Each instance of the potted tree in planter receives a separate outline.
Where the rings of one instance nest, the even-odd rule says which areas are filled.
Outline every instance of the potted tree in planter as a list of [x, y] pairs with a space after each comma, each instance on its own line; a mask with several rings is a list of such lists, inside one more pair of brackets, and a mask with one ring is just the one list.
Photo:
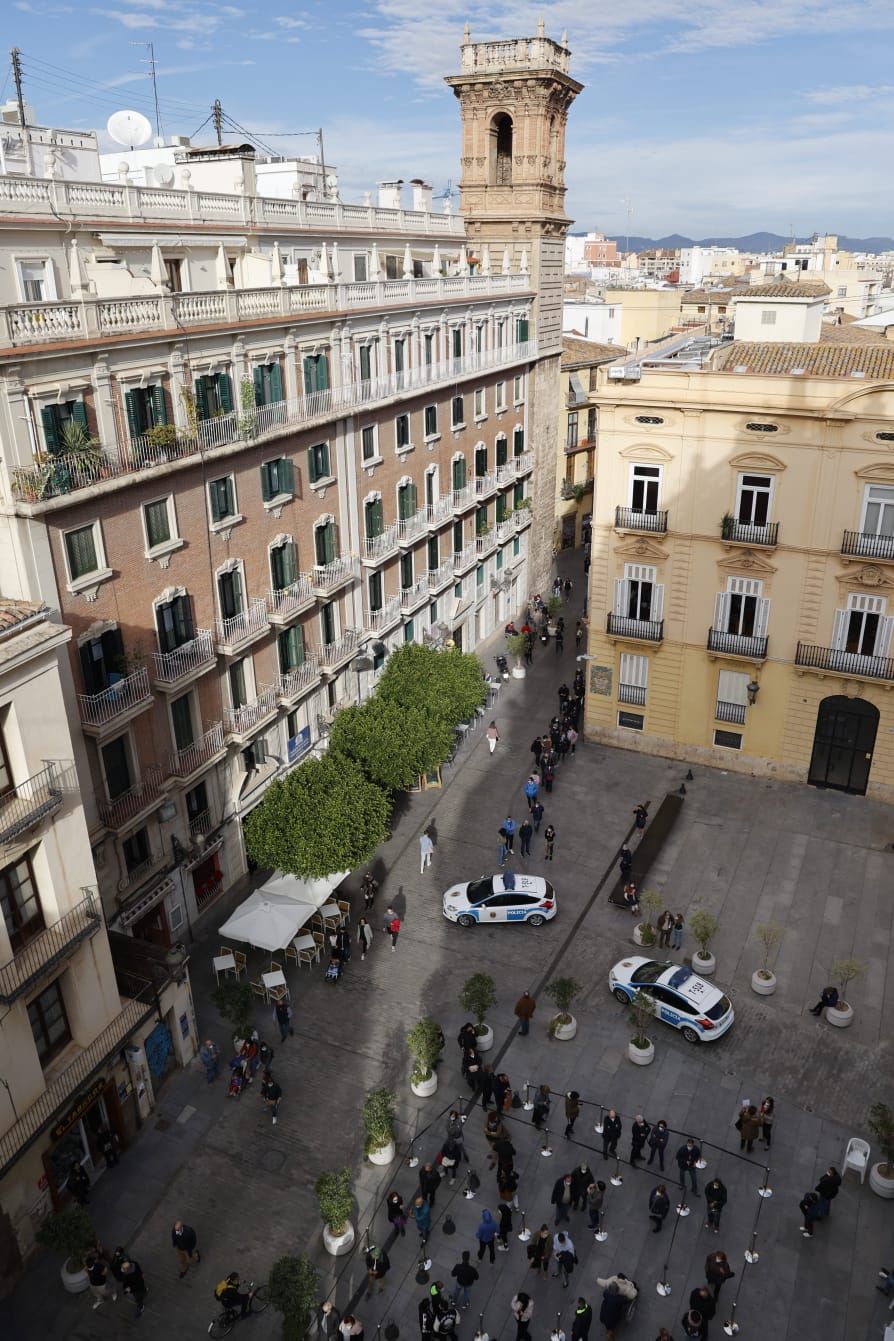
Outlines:
[[869, 1180], [871, 1189], [881, 1197], [894, 1200], [894, 1111], [886, 1104], [878, 1102], [871, 1106], [868, 1116], [868, 1125], [880, 1149], [883, 1159], [871, 1166]]
[[846, 1000], [847, 987], [849, 983], [862, 977], [865, 971], [865, 963], [854, 958], [842, 958], [831, 965], [830, 972], [833, 982], [839, 987], [839, 1001], [836, 1007], [827, 1007], [824, 1013], [826, 1021], [835, 1027], [842, 1028], [848, 1027], [852, 1024], [854, 1016], [853, 1008]]
[[654, 1044], [645, 1032], [655, 1016], [656, 1010], [653, 998], [638, 990], [630, 1001], [630, 1012], [634, 1019], [635, 1031], [628, 1045], [628, 1056], [633, 1063], [641, 1066], [649, 1064], [653, 1061], [655, 1053]]
[[559, 977], [545, 987], [545, 992], [555, 1003], [559, 1013], [551, 1019], [548, 1028], [549, 1036], [557, 1040], [566, 1041], [574, 1038], [577, 1030], [577, 1021], [568, 1008], [582, 989], [580, 984], [572, 977]]
[[785, 934], [785, 928], [777, 924], [759, 924], [756, 928], [756, 936], [763, 949], [763, 955], [761, 967], [753, 973], [751, 981], [752, 990], [756, 993], [762, 995], [770, 995], [774, 993], [777, 985], [776, 974], [768, 968], [769, 957], [780, 944]]
[[387, 1088], [380, 1088], [368, 1093], [364, 1102], [362, 1115], [366, 1135], [364, 1149], [371, 1163], [378, 1165], [387, 1165], [395, 1158], [395, 1146], [394, 1133], [396, 1117], [395, 1109], [396, 1095]]
[[429, 1097], [438, 1089], [438, 1079], [435, 1067], [442, 1048], [442, 1035], [438, 1026], [432, 1019], [425, 1017], [409, 1030], [406, 1036], [407, 1046], [414, 1063], [410, 1078], [411, 1091], [419, 1097]]
[[721, 520], [721, 537], [724, 541], [732, 539], [735, 520], [732, 514], [726, 511]]
[[284, 1256], [275, 1262], [268, 1275], [267, 1294], [273, 1307], [282, 1317], [282, 1329], [284, 1341], [303, 1341], [310, 1327], [319, 1299], [319, 1274], [308, 1258]]
[[335, 1256], [343, 1255], [352, 1249], [355, 1239], [355, 1230], [350, 1218], [353, 1207], [353, 1198], [350, 1185], [350, 1170], [346, 1167], [341, 1169], [324, 1171], [317, 1179], [315, 1189], [321, 1216], [324, 1222], [323, 1237], [324, 1246], [329, 1253]]
[[212, 992], [212, 1000], [222, 1018], [234, 1028], [234, 1040], [243, 1039], [249, 1035], [253, 1027], [254, 996], [250, 984], [246, 981], [226, 976]]
[[89, 1283], [84, 1264], [84, 1258], [96, 1244], [97, 1236], [91, 1217], [85, 1208], [78, 1204], [72, 1204], [43, 1222], [36, 1234], [37, 1241], [43, 1246], [62, 1255], [63, 1261], [60, 1273], [65, 1292], [76, 1294], [87, 1290]]
[[563, 601], [561, 597], [553, 596], [547, 602], [548, 626], [548, 632], [552, 637], [555, 633], [555, 623], [563, 608]]
[[719, 922], [712, 914], [703, 909], [696, 909], [689, 918], [689, 929], [699, 948], [692, 956], [692, 968], [700, 974], [709, 975], [715, 971], [716, 959], [710, 952], [708, 947], [710, 941], [719, 929]]
[[474, 1017], [476, 1024], [477, 1045], [479, 1052], [488, 1051], [493, 1045], [493, 1030], [485, 1021], [486, 1012], [497, 1003], [495, 982], [489, 975], [478, 973], [473, 975], [464, 983], [459, 999], [459, 1003], [463, 1009]]
[[639, 894], [640, 907], [645, 911], [645, 919], [634, 928], [633, 938], [634, 944], [646, 947], [654, 946], [656, 941], [656, 930], [655, 923], [659, 909], [662, 903], [662, 897], [656, 890], [646, 889]]
[[507, 652], [515, 659], [511, 674], [515, 678], [525, 678], [526, 670], [523, 661], [527, 640], [527, 636], [519, 633], [507, 637], [506, 642]]

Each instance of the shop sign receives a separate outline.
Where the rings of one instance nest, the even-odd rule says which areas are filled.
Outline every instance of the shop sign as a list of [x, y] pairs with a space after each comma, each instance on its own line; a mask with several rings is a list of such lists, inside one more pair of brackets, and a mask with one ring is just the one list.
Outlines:
[[54, 1141], [58, 1140], [86, 1113], [103, 1091], [107, 1082], [104, 1077], [96, 1080], [75, 1102], [68, 1111], [50, 1130], [50, 1138]]

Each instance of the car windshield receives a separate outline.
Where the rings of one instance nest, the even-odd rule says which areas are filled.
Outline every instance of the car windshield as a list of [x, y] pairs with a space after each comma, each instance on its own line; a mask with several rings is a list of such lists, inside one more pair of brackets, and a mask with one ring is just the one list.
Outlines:
[[466, 893], [469, 904], [477, 904], [488, 898], [493, 892], [493, 883], [492, 878], [488, 877], [469, 883]]
[[637, 983], [655, 983], [667, 966], [653, 961], [649, 961], [636, 969], [631, 976], [631, 981]]
[[668, 985], [673, 988], [679, 990], [694, 977], [690, 970], [685, 967], [679, 967], [668, 980]]

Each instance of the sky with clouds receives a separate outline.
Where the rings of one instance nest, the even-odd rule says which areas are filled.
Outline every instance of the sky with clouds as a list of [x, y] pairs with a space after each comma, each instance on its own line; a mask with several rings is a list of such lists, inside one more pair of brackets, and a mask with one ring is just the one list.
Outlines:
[[21, 48], [27, 95], [44, 125], [101, 128], [110, 112], [127, 105], [153, 115], [144, 43], [154, 41], [164, 133], [194, 133], [218, 96], [231, 117], [283, 153], [311, 151], [313, 140], [283, 134], [323, 125], [327, 158], [339, 167], [343, 198], [354, 199], [382, 178], [425, 176], [439, 192], [459, 179], [459, 107], [442, 77], [457, 70], [464, 22], [470, 22], [474, 39], [534, 34], [541, 13], [553, 38], [567, 30], [574, 75], [587, 86], [571, 111], [567, 148], [568, 209], [577, 227], [617, 232], [644, 234], [737, 235], [764, 228], [779, 232], [835, 231], [860, 236], [894, 234], [894, 85], [891, 68], [894, 0], [629, 0], [613, 6], [578, 0], [532, 5], [506, 0], [442, 0], [432, 7], [415, 0], [372, 0], [362, 9], [346, 0], [310, 0], [300, 8], [275, 0], [263, 15], [255, 5], [193, 0], [58, 0], [6, 0], [6, 41]]

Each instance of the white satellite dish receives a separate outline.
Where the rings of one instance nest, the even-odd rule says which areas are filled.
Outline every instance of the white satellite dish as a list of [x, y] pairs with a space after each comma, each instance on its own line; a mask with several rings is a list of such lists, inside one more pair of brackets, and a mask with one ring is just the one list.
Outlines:
[[151, 136], [151, 123], [141, 112], [125, 109], [115, 113], [107, 120], [107, 131], [110, 137], [117, 143], [132, 149], [146, 143]]
[[164, 163], [159, 163], [152, 166], [151, 172], [156, 184], [161, 187], [168, 188], [172, 186], [174, 181], [174, 169], [172, 165]]

